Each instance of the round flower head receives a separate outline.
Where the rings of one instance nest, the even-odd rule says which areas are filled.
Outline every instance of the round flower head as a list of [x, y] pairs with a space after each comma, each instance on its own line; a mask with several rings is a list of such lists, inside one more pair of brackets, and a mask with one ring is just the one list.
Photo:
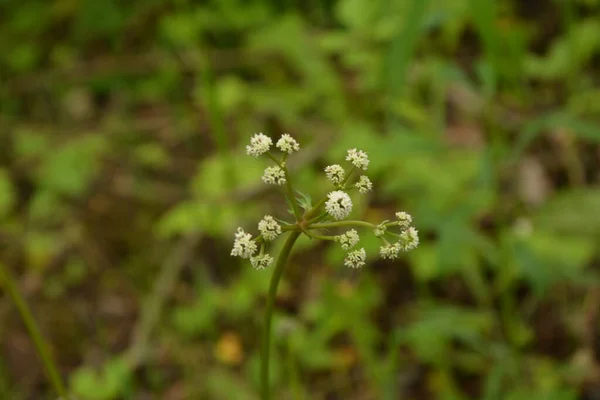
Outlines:
[[352, 229], [343, 234], [336, 237], [336, 240], [340, 243], [342, 248], [346, 250], [353, 248], [358, 242], [360, 238], [356, 230]]
[[399, 222], [399, 226], [403, 228], [407, 228], [411, 225], [412, 219], [411, 215], [405, 212], [396, 212], [395, 214]]
[[333, 183], [337, 185], [343, 182], [345, 173], [344, 169], [340, 165], [334, 164], [335, 165], [330, 165], [325, 168], [324, 170], [328, 179]]
[[250, 258], [251, 266], [258, 270], [260, 270], [265, 269], [271, 265], [273, 261], [273, 258], [268, 254], [260, 254], [258, 255]]
[[361, 249], [350, 252], [346, 257], [344, 261], [344, 265], [351, 268], [360, 268], [365, 265], [366, 255], [365, 249], [361, 247]]
[[246, 232], [240, 227], [235, 234], [235, 238], [233, 248], [231, 252], [231, 256], [238, 256], [242, 258], [249, 258], [255, 253], [257, 249], [257, 245], [252, 239], [252, 235]]
[[387, 244], [385, 245], [380, 247], [380, 254], [383, 259], [388, 259], [392, 260], [398, 257], [400, 251], [400, 247], [396, 244]]
[[355, 149], [350, 149], [347, 153], [346, 161], [350, 161], [355, 167], [365, 170], [367, 169], [369, 162], [368, 156], [364, 151]]
[[269, 215], [265, 215], [263, 219], [258, 223], [258, 229], [261, 234], [266, 241], [271, 241], [273, 240], [282, 233], [281, 227], [273, 217]]
[[299, 151], [299, 145], [297, 141], [288, 134], [283, 134], [279, 140], [277, 141], [276, 146], [278, 148], [283, 152], [290, 154], [295, 151]]
[[396, 245], [403, 251], [408, 251], [412, 250], [418, 246], [419, 242], [418, 231], [414, 227], [410, 227], [406, 230], [400, 234], [400, 239]]
[[247, 154], [252, 156], [257, 157], [263, 154], [269, 150], [272, 143], [271, 138], [261, 133], [258, 133], [253, 136], [250, 141], [250, 145], [246, 145], [246, 150]]
[[370, 191], [371, 191], [373, 186], [372, 183], [367, 176], [363, 175], [361, 177], [360, 175], [358, 182], [356, 183], [356, 187], [359, 191], [361, 194], [365, 194]]
[[325, 204], [325, 208], [326, 212], [332, 216], [337, 220], [341, 220], [347, 217], [350, 213], [352, 209], [353, 204], [348, 194], [342, 191], [333, 191], [328, 194], [328, 199]]
[[281, 167], [277, 166], [273, 166], [271, 167], [267, 167], [264, 172], [262, 179], [264, 183], [269, 184], [283, 185], [286, 183], [285, 172]]

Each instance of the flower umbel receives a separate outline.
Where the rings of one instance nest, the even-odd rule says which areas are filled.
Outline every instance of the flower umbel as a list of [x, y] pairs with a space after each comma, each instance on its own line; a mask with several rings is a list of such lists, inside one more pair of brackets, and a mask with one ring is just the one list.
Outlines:
[[363, 175], [361, 176], [360, 176], [358, 181], [355, 186], [361, 194], [365, 194], [370, 191], [371, 191], [373, 186], [372, 183], [367, 176]]
[[396, 212], [395, 214], [398, 221], [398, 226], [402, 227], [403, 228], [408, 228], [412, 222], [412, 216], [406, 212], [401, 211], [403, 212]]
[[334, 164], [335, 165], [330, 165], [325, 168], [324, 170], [328, 179], [333, 183], [337, 185], [343, 182], [345, 173], [344, 169], [340, 165]]
[[272, 139], [269, 137], [261, 133], [258, 133], [253, 136], [250, 141], [250, 145], [246, 146], [246, 150], [247, 154], [252, 156], [257, 157], [267, 152], [272, 144]]
[[273, 258], [268, 254], [261, 254], [250, 258], [251, 265], [252, 265], [255, 269], [260, 270], [264, 269], [271, 265], [273, 261]]
[[265, 215], [262, 220], [258, 224], [258, 229], [261, 234], [266, 241], [272, 241], [279, 236], [282, 232], [281, 226], [277, 222], [271, 215]]
[[281, 167], [277, 166], [267, 167], [264, 172], [262, 179], [264, 183], [268, 184], [283, 185], [286, 183], [285, 171]]
[[402, 251], [409, 251], [415, 249], [419, 244], [419, 240], [418, 231], [414, 227], [410, 227], [401, 233], [399, 242], [397, 244]]
[[360, 268], [365, 265], [366, 257], [366, 252], [364, 248], [350, 252], [349, 252], [344, 261], [344, 263], [347, 267], [354, 268]]
[[299, 145], [297, 141], [288, 134], [283, 134], [279, 140], [277, 141], [276, 146], [278, 148], [283, 152], [290, 154], [294, 152], [299, 150]]
[[348, 250], [352, 248], [358, 243], [360, 239], [357, 231], [353, 229], [349, 230], [343, 234], [336, 237], [336, 240], [340, 243], [342, 248], [346, 250]]
[[243, 258], [249, 258], [257, 251], [257, 246], [253, 239], [251, 234], [247, 233], [240, 227], [239, 227], [235, 236], [233, 248], [231, 252], [231, 256], [237, 256]]
[[369, 164], [369, 160], [367, 155], [364, 151], [355, 149], [351, 149], [347, 151], [346, 161], [350, 161], [355, 167], [360, 169], [367, 170]]
[[396, 244], [387, 244], [385, 245], [380, 247], [380, 254], [383, 259], [388, 259], [392, 260], [398, 258], [400, 250], [400, 247]]
[[333, 191], [328, 194], [328, 199], [325, 205], [325, 211], [337, 220], [341, 220], [345, 218], [349, 215], [352, 210], [353, 204], [348, 194], [342, 191]]

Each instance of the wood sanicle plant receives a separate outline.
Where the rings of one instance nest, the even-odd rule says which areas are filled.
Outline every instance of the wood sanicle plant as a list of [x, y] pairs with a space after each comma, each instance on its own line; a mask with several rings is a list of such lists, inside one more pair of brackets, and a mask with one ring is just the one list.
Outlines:
[[[293, 247], [299, 237], [303, 234], [311, 238], [336, 242], [348, 252], [344, 262], [345, 266], [352, 268], [362, 268], [366, 263], [366, 252], [364, 248], [355, 249], [360, 239], [357, 229], [367, 230], [381, 240], [380, 257], [387, 259], [397, 259], [402, 252], [410, 251], [419, 245], [418, 231], [411, 226], [412, 218], [407, 212], [395, 212], [395, 220], [387, 220], [376, 224], [359, 220], [346, 220], [354, 207], [349, 193], [356, 191], [360, 194], [365, 194], [373, 190], [373, 185], [369, 178], [361, 172], [367, 170], [369, 163], [368, 155], [363, 151], [355, 149], [348, 150], [345, 160], [350, 164], [347, 170], [342, 166], [337, 164], [327, 166], [323, 171], [333, 186], [332, 190], [313, 205], [310, 196], [295, 189], [286, 164], [289, 156], [301, 149], [298, 142], [288, 134], [283, 134], [275, 145], [280, 154], [272, 153], [273, 139], [259, 132], [252, 137], [246, 149], [247, 154], [254, 157], [266, 156], [275, 164], [266, 168], [262, 179], [265, 184], [278, 185], [284, 187], [284, 195], [294, 219], [289, 222], [266, 214], [258, 224], [258, 236], [254, 237], [239, 227], [236, 233], [231, 255], [251, 260], [251, 265], [258, 270], [266, 269], [273, 264], [274, 259], [267, 251], [268, 245], [279, 237], [287, 234], [287, 238], [275, 263], [268, 292], [265, 311], [261, 353], [260, 383], [261, 399], [270, 400], [269, 370], [271, 331], [271, 324], [277, 288]], [[339, 229], [344, 231], [334, 235], [326, 235], [323, 230]]]

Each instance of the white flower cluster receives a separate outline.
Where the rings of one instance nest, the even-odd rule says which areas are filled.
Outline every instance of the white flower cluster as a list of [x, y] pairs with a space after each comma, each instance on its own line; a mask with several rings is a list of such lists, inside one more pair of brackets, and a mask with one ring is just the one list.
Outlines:
[[255, 242], [252, 238], [251, 234], [247, 233], [240, 227], [235, 234], [235, 238], [233, 248], [231, 252], [231, 256], [237, 256], [243, 258], [249, 258], [257, 251], [257, 246]]
[[258, 133], [253, 136], [250, 141], [250, 145], [246, 146], [246, 151], [249, 156], [257, 157], [267, 152], [270, 148], [272, 144], [271, 138], [261, 133]]
[[283, 134], [279, 140], [277, 141], [276, 146], [278, 148], [283, 152], [290, 154], [294, 152], [294, 151], [298, 151], [300, 147], [299, 146], [298, 142], [294, 139], [288, 134]]
[[340, 244], [343, 249], [347, 250], [352, 248], [358, 243], [360, 239], [357, 231], [353, 229], [352, 229], [350, 230], [349, 230], [343, 234], [336, 237], [336, 239]]
[[325, 204], [325, 211], [337, 220], [341, 220], [345, 218], [349, 215], [352, 210], [353, 204], [348, 194], [342, 191], [333, 191], [328, 194], [328, 199]]
[[387, 244], [384, 246], [380, 247], [380, 254], [383, 259], [388, 259], [392, 260], [398, 258], [400, 252], [400, 248], [401, 247], [396, 244]]
[[361, 194], [365, 194], [370, 191], [371, 191], [373, 187], [372, 183], [368, 177], [364, 175], [360, 176], [358, 181], [355, 186]]
[[278, 236], [282, 233], [281, 227], [273, 217], [269, 215], [265, 215], [262, 220], [258, 224], [258, 229], [261, 234], [266, 241], [272, 241]]
[[286, 183], [286, 179], [285, 172], [281, 167], [277, 166], [273, 166], [271, 167], [267, 167], [264, 172], [262, 179], [264, 183], [268, 184], [283, 185]]
[[351, 162], [355, 167], [360, 169], [367, 170], [369, 163], [369, 159], [367, 155], [364, 151], [355, 149], [350, 149], [347, 153], [346, 160]]
[[418, 231], [414, 227], [410, 227], [406, 230], [400, 234], [400, 239], [397, 243], [402, 251], [410, 251], [416, 248], [419, 244], [419, 240]]
[[273, 260], [273, 259], [270, 255], [266, 254], [261, 254], [250, 258], [251, 266], [258, 270], [260, 270], [265, 269], [272, 264]]
[[398, 226], [399, 226], [403, 228], [408, 228], [412, 222], [412, 219], [411, 215], [403, 211], [399, 212], [396, 212], [395, 214], [398, 221]]
[[351, 268], [360, 268], [365, 265], [366, 257], [366, 252], [364, 248], [350, 252], [349, 252], [344, 261], [344, 265]]
[[345, 173], [344, 169], [340, 165], [334, 164], [335, 165], [330, 165], [325, 168], [324, 170], [328, 179], [333, 183], [337, 185], [343, 182]]
[[[252, 136], [250, 140], [250, 145], [246, 145], [246, 151], [249, 156], [257, 157], [269, 151], [271, 146], [273, 143], [272, 139], [262, 133], [259, 133]], [[288, 134], [283, 134], [276, 144], [276, 147], [282, 152], [290, 154], [300, 149], [298, 142]]]
[[398, 220], [398, 226], [404, 229], [400, 234], [398, 242], [391, 244], [387, 243], [383, 246], [380, 247], [380, 254], [383, 259], [395, 259], [399, 257], [400, 252], [407, 252], [412, 250], [419, 245], [419, 239], [418, 232], [415, 228], [410, 226], [412, 219], [411, 215], [405, 212], [397, 212], [396, 216]]

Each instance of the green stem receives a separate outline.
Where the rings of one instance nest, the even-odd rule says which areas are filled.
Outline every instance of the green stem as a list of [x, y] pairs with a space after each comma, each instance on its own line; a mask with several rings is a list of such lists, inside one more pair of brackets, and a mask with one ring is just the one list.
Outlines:
[[3, 285], [6, 292], [15, 305], [28, 331], [29, 335], [33, 341], [39, 357], [43, 363], [50, 381], [59, 397], [66, 399], [67, 393], [55, 363], [50, 354], [45, 341], [33, 316], [27, 304], [21, 294], [14, 280], [4, 265], [0, 262], [0, 283]]
[[336, 236], [330, 236], [320, 235], [312, 233], [309, 231], [304, 231], [304, 233], [308, 236], [312, 238], [331, 241], [336, 241]]
[[313, 228], [317, 229], [324, 228], [331, 228], [347, 226], [355, 226], [368, 228], [373, 229], [377, 227], [377, 225], [362, 221], [348, 220], [350, 221], [342, 221], [327, 223], [322, 223], [310, 224], [308, 228]]
[[285, 242], [277, 260], [271, 280], [268, 293], [265, 313], [263, 339], [261, 354], [261, 371], [260, 376], [262, 400], [269, 400], [270, 396], [269, 373], [271, 325], [272, 316], [274, 308], [275, 299], [279, 282], [281, 278], [286, 264], [293, 246], [301, 233], [300, 231], [292, 231]]

